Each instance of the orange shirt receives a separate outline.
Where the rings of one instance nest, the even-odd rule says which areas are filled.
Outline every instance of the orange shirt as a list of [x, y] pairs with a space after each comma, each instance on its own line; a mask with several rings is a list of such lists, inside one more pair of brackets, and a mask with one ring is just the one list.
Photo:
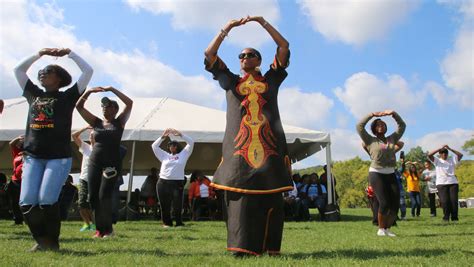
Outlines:
[[407, 171], [406, 170], [403, 174], [406, 179], [407, 185], [407, 191], [410, 192], [420, 192], [420, 178], [415, 176], [414, 174], [413, 176]]

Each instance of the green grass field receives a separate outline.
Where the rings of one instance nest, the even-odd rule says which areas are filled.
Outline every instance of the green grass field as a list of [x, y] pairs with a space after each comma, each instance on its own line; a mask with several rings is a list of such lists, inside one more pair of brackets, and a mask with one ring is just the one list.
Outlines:
[[186, 227], [163, 229], [158, 221], [121, 222], [115, 227], [117, 235], [113, 238], [106, 240], [96, 240], [91, 238], [92, 232], [79, 233], [81, 223], [77, 221], [63, 222], [61, 240], [61, 250], [57, 252], [48, 252], [30, 253], [26, 251], [34, 244], [26, 227], [11, 226], [12, 221], [0, 221], [0, 266], [171, 266], [185, 266], [202, 265], [225, 266], [313, 266], [317, 265], [332, 266], [347, 266], [351, 265], [364, 266], [423, 265], [428, 266], [474, 266], [474, 209], [460, 209], [460, 219], [458, 223], [443, 224], [440, 217], [430, 218], [428, 209], [422, 209], [422, 217], [400, 222], [393, 230], [399, 237], [376, 237], [376, 227], [371, 225], [369, 209], [342, 209], [342, 222], [286, 222], [281, 256], [273, 257], [266, 256], [236, 259], [225, 251], [226, 241], [225, 222], [187, 222]]

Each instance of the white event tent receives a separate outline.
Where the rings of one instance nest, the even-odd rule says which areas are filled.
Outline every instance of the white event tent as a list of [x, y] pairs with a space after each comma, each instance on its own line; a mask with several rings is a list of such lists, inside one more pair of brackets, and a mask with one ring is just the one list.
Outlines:
[[[221, 147], [224, 134], [226, 119], [226, 112], [192, 104], [168, 98], [133, 98], [134, 102], [132, 113], [124, 131], [122, 142], [129, 149], [123, 163], [124, 174], [129, 172], [129, 195], [134, 175], [147, 175], [151, 167], [159, 167], [160, 163], [155, 157], [151, 149], [151, 143], [159, 137], [166, 128], [175, 128], [190, 136], [195, 142], [194, 150], [186, 166], [186, 174], [198, 169], [211, 175], [221, 160]], [[11, 156], [8, 142], [19, 135], [24, 134], [28, 109], [28, 104], [24, 98], [5, 99], [5, 108], [0, 117], [0, 172], [11, 173]], [[330, 140], [329, 133], [311, 130], [287, 125], [283, 125], [289, 149], [290, 159], [294, 162], [301, 160], [325, 148], [326, 152], [326, 161], [331, 163]], [[102, 115], [100, 97], [90, 97], [85, 107], [98, 117]], [[73, 143], [70, 143], [73, 147], [73, 173], [79, 172], [82, 157]], [[72, 127], [73, 131], [86, 126], [85, 120], [74, 110]], [[330, 205], [333, 191], [329, 182], [328, 195]], [[82, 139], [87, 140], [88, 134], [84, 133]], [[119, 106], [123, 104], [119, 101]], [[330, 178], [330, 168], [328, 170]]]

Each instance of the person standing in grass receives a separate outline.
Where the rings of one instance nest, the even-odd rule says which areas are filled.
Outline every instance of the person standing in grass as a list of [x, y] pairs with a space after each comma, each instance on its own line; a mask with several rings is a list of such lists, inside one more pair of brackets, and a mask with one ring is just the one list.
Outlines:
[[92, 130], [92, 127], [88, 126], [76, 131], [72, 134], [72, 138], [75, 143], [78, 147], [80, 152], [83, 156], [81, 166], [81, 172], [79, 178], [79, 190], [78, 199], [79, 211], [80, 215], [84, 222], [80, 232], [89, 231], [95, 231], [96, 227], [93, 221], [93, 215], [89, 200], [88, 199], [88, 168], [89, 158], [92, 152], [93, 147], [95, 142], [94, 141], [93, 132], [91, 131], [89, 135], [89, 144], [83, 141], [80, 136], [82, 133], [88, 130]]
[[436, 196], [438, 192], [438, 190], [436, 186], [436, 171], [433, 167], [431, 161], [427, 160], [424, 163], [424, 169], [422, 173], [422, 176], [423, 180], [427, 182], [427, 187], [429, 199], [430, 211], [430, 216], [432, 217], [436, 217]]
[[[249, 17], [229, 21], [212, 40], [205, 51], [205, 69], [212, 73], [214, 78], [225, 91], [227, 104], [226, 128], [223, 143], [223, 158], [214, 175], [212, 186], [225, 191], [225, 201], [227, 212], [227, 249], [237, 256], [269, 254], [276, 255], [280, 253], [284, 219], [284, 205], [282, 192], [293, 190], [291, 175], [291, 164], [278, 107], [278, 90], [287, 75], [286, 69], [289, 64], [289, 43], [270, 23], [260, 16]], [[221, 58], [217, 55], [219, 47], [231, 30], [247, 23], [259, 23], [277, 44], [276, 54], [270, 68], [265, 74], [261, 73], [262, 56], [255, 48], [244, 48], [238, 56], [242, 76], [232, 73]]]
[[21, 184], [22, 175], [23, 159], [23, 152], [24, 136], [22, 135], [17, 137], [9, 142], [10, 148], [12, 154], [13, 162], [13, 172], [11, 177], [11, 181], [8, 183], [7, 190], [7, 194], [9, 198], [11, 210], [12, 210], [14, 222], [14, 225], [23, 225], [23, 215], [20, 208], [19, 204]]
[[[358, 122], [356, 129], [363, 142], [363, 146], [366, 147], [371, 159], [371, 164], [369, 170], [369, 178], [370, 184], [373, 188], [376, 196], [379, 202], [378, 220], [379, 228], [377, 234], [379, 236], [396, 236], [390, 229], [395, 222], [399, 206], [400, 191], [395, 174], [396, 160], [396, 152], [399, 147], [397, 144], [405, 131], [406, 125], [400, 116], [393, 109], [380, 112], [374, 112], [367, 115]], [[366, 124], [374, 117], [383, 117], [385, 116], [392, 116], [398, 124], [397, 130], [389, 136], [385, 136], [387, 129], [386, 123], [379, 118], [375, 119], [371, 124], [371, 130], [374, 136], [371, 136], [365, 129]]]
[[[61, 223], [58, 199], [61, 189], [69, 174], [72, 162], [72, 153], [70, 143], [71, 134], [72, 116], [75, 104], [85, 89], [92, 76], [93, 70], [84, 60], [68, 48], [45, 48], [21, 62], [14, 70], [16, 78], [29, 105], [24, 144], [24, 159], [20, 198], [20, 205], [25, 220], [36, 243], [31, 251], [48, 250], [58, 250]], [[62, 57], [66, 55], [76, 63], [82, 72], [77, 82], [66, 90], [60, 92], [60, 89], [70, 85], [72, 81], [71, 75], [63, 68], [56, 64], [49, 65], [39, 71], [37, 77], [44, 90], [35, 85], [27, 76], [27, 72], [31, 65], [43, 56]]]
[[[444, 146], [432, 151], [428, 155], [429, 159], [433, 162], [436, 169], [436, 185], [438, 190], [438, 194], [443, 210], [443, 221], [448, 222], [451, 217], [451, 221], [458, 221], [458, 197], [459, 189], [458, 180], [455, 174], [455, 167], [458, 165], [462, 158], [463, 154], [451, 148], [447, 145]], [[450, 150], [457, 156], [453, 157], [448, 157], [449, 151]], [[439, 152], [439, 158], [433, 155]]]
[[[405, 178], [407, 185], [407, 191], [409, 195], [410, 199], [411, 207], [411, 213], [412, 217], [419, 217], [421, 210], [421, 198], [420, 187], [421, 173], [416, 166], [417, 162], [407, 162], [403, 161], [402, 166], [402, 173]], [[410, 165], [409, 166], [407, 171], [406, 164]]]
[[[157, 194], [159, 199], [163, 226], [165, 228], [173, 226], [171, 215], [171, 206], [173, 203], [173, 213], [176, 224], [175, 225], [176, 227], [185, 226], [182, 221], [183, 195], [185, 180], [185, 169], [187, 161], [192, 153], [194, 145], [194, 141], [188, 136], [174, 129], [166, 129], [163, 133], [152, 145], [152, 149], [157, 159], [161, 161], [161, 166], [159, 175], [159, 179], [156, 185]], [[168, 151], [161, 150], [160, 145], [165, 138], [171, 135], [181, 137], [187, 144], [183, 150], [177, 141], [173, 140], [168, 143]]]
[[[113, 227], [113, 197], [117, 182], [121, 174], [122, 160], [120, 150], [120, 143], [125, 126], [130, 116], [133, 104], [132, 100], [119, 90], [111, 86], [105, 87], [95, 87], [86, 91], [77, 102], [76, 107], [79, 113], [87, 123], [93, 127], [95, 143], [89, 159], [88, 168], [89, 199], [92, 207], [95, 213], [96, 231], [94, 238], [108, 238], [114, 236]], [[106, 97], [101, 98], [101, 103], [103, 119], [100, 119], [86, 109], [84, 106], [87, 99], [90, 94], [100, 92], [110, 92], [116, 95], [126, 106], [118, 116], [119, 106], [117, 102]]]

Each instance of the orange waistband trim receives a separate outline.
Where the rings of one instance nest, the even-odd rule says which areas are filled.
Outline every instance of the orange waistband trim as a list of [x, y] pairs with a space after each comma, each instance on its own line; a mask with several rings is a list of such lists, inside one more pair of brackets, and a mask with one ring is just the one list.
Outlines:
[[210, 186], [218, 189], [240, 193], [251, 194], [269, 194], [283, 192], [291, 190], [293, 190], [293, 186], [288, 186], [280, 188], [268, 190], [255, 190], [238, 188], [225, 186], [213, 183], [211, 183]]

